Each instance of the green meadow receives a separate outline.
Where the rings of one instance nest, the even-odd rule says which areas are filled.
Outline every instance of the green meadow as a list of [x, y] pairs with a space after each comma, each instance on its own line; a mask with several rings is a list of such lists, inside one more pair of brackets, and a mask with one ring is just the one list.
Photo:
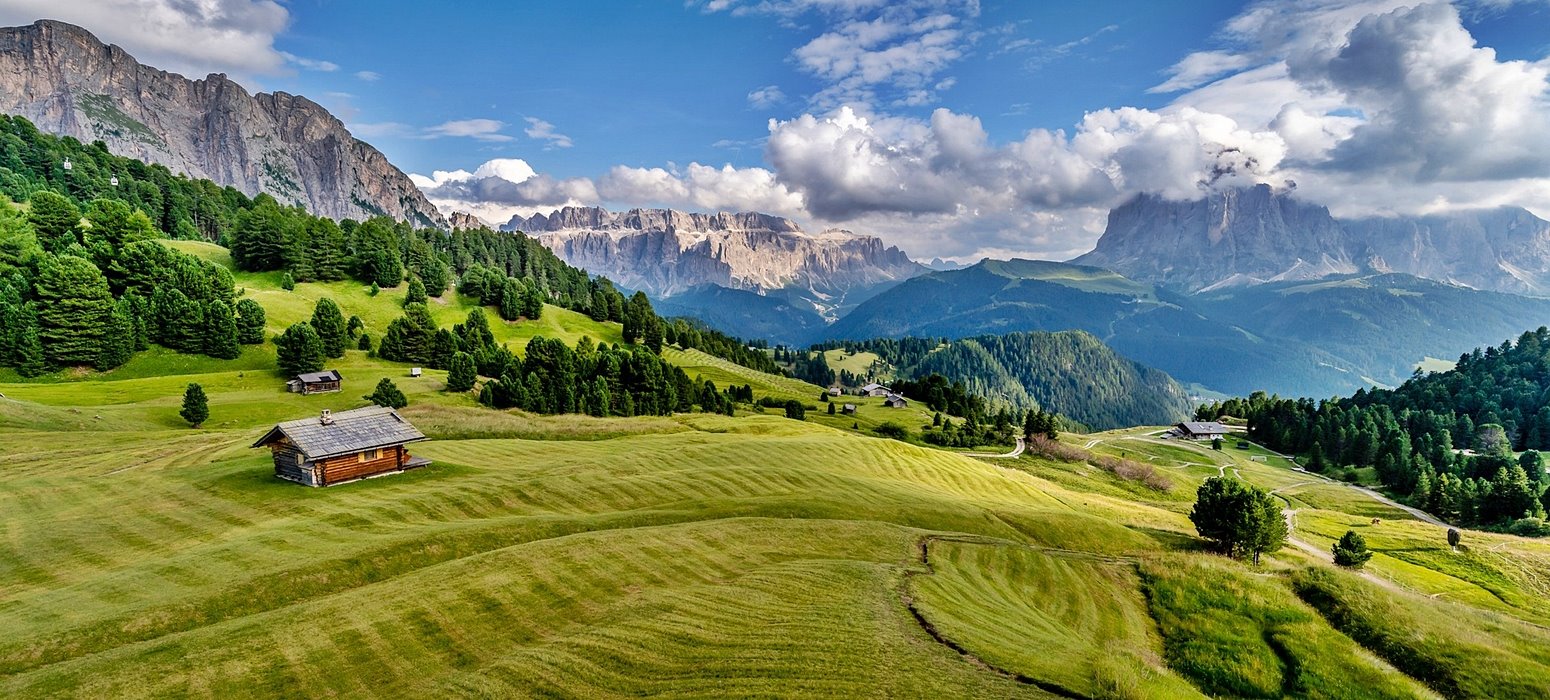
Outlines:
[[[976, 458], [868, 435], [888, 420], [917, 428], [931, 414], [861, 399], [856, 417], [827, 416], [816, 387], [673, 347], [664, 354], [691, 375], [813, 405], [804, 422], [754, 411], [621, 419], [497, 412], [444, 389], [444, 373], [409, 378], [408, 368], [352, 350], [339, 362], [346, 391], [306, 397], [285, 392], [268, 343], [227, 362], [152, 350], [110, 373], [64, 372], [28, 381], [0, 374], [0, 651], [0, 697], [811, 697], [820, 698], [1546, 697], [1550, 669], [1550, 548], [1534, 540], [1469, 531], [1455, 552], [1441, 530], [1344, 485], [1306, 474], [1255, 446], [1222, 450], [1154, 438], [1157, 427], [1061, 437], [1069, 445], [1150, 464], [1169, 477], [1169, 489], [1144, 487], [1081, 461]], [[432, 466], [318, 490], [275, 479], [268, 453], [248, 446], [274, 422], [355, 407], [381, 377], [393, 378], [411, 402], [401, 413], [433, 439], [410, 448]], [[1294, 545], [1266, 557], [1260, 568], [1204, 553], [1187, 515], [1199, 483], [1223, 473], [1275, 491], [1295, 513]], [[269, 275], [237, 274], [237, 286], [266, 307], [271, 333], [308, 316], [316, 299], [330, 296], [377, 335], [397, 313], [403, 292], [338, 283], [282, 289]], [[534, 335], [618, 342], [620, 328], [550, 307], [539, 322], [505, 323], [485, 308], [497, 337], [517, 351]], [[1337, 571], [1320, 556], [1347, 528], [1361, 531], [1376, 554], [1363, 576]], [[193, 430], [176, 415], [186, 383], [199, 382], [210, 396], [210, 420]], [[450, 293], [430, 308], [448, 326], [478, 308]], [[180, 242], [179, 248], [224, 262], [224, 249]]]

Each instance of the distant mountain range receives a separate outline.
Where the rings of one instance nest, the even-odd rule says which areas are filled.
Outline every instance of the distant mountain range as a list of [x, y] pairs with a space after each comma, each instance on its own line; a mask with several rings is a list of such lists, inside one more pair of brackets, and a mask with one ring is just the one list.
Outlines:
[[1110, 211], [1107, 228], [1094, 249], [1071, 262], [1108, 268], [1136, 280], [1152, 282], [1190, 293], [1265, 283], [1307, 280], [1366, 271], [1403, 273], [1478, 289], [1539, 296], [1550, 295], [1550, 224], [1521, 208], [1474, 210], [1420, 217], [1337, 219], [1324, 207], [1297, 200], [1292, 194], [1263, 186], [1222, 191], [1194, 201], [1172, 201], [1144, 194]]
[[1328, 396], [1376, 384], [1397, 385], [1426, 357], [1454, 359], [1461, 353], [1550, 321], [1550, 300], [1470, 289], [1394, 273], [1350, 274], [1320, 280], [1280, 282], [1185, 295], [1154, 284], [1139, 282], [1100, 268], [1045, 261], [985, 261], [964, 270], [929, 273], [903, 283], [871, 299], [824, 331], [824, 340], [914, 336], [959, 338], [1024, 331], [1086, 330], [1128, 358], [1165, 371], [1181, 381], [1222, 392], [1244, 394], [1261, 389], [1293, 395]]
[[265, 191], [286, 204], [301, 204], [314, 214], [360, 220], [380, 214], [422, 226], [446, 227], [447, 221], [406, 176], [373, 147], [352, 137], [343, 124], [323, 107], [305, 98], [281, 92], [251, 94], [221, 73], [194, 80], [146, 66], [117, 46], [107, 46], [81, 27], [43, 19], [29, 26], [0, 28], [0, 112], [24, 116], [44, 132], [71, 136], [87, 143], [101, 139], [113, 153], [163, 165], [175, 172], [233, 187], [251, 196]]
[[[627, 288], [641, 290], [691, 310], [697, 308], [707, 285], [771, 296], [809, 315], [801, 324], [837, 317], [880, 290], [928, 270], [877, 238], [834, 229], [810, 235], [790, 219], [758, 213], [691, 213], [665, 209], [636, 209], [618, 213], [595, 207], [566, 207], [551, 214], [512, 218], [502, 229], [532, 235], [570, 264], [607, 277]], [[726, 294], [709, 299], [731, 332], [746, 334], [744, 322], [729, 318], [735, 309], [721, 308]]]

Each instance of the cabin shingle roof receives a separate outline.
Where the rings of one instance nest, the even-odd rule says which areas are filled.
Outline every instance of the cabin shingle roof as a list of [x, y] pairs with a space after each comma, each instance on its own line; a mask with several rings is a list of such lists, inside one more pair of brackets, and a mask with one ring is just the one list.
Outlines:
[[425, 436], [390, 408], [372, 406], [331, 414], [331, 422], [324, 424], [318, 416], [279, 423], [255, 443], [253, 447], [263, 446], [282, 434], [311, 460], [315, 460], [389, 446], [424, 440]]
[[1226, 425], [1219, 422], [1187, 422], [1179, 424], [1189, 434], [1225, 434], [1229, 431]]
[[298, 374], [296, 378], [305, 383], [314, 383], [336, 381], [342, 381], [342, 375], [336, 370], [326, 370], [321, 372], [307, 373]]

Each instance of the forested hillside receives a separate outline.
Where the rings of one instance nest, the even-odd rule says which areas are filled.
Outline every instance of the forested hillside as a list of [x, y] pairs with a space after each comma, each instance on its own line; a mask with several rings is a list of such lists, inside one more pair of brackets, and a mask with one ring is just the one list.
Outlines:
[[1408, 494], [1411, 503], [1453, 523], [1513, 527], [1527, 534], [1540, 534], [1550, 479], [1539, 451], [1550, 449], [1550, 329], [1543, 327], [1510, 341], [1461, 355], [1454, 370], [1416, 375], [1395, 390], [1360, 391], [1348, 398], [1327, 400], [1287, 399], [1262, 394], [1201, 407], [1198, 416], [1234, 415], [1248, 419], [1250, 436], [1276, 449], [1306, 455], [1305, 464], [1310, 471], [1328, 471], [1346, 466], [1373, 467], [1380, 483], [1399, 494]]
[[935, 373], [964, 386], [968, 392], [1019, 413], [1040, 408], [1054, 412], [1076, 422], [1096, 429], [1171, 423], [1190, 411], [1188, 395], [1180, 385], [1163, 372], [1119, 356], [1091, 334], [1079, 330], [1052, 333], [1035, 332], [986, 335], [957, 340], [929, 338], [882, 339], [819, 345], [818, 349], [841, 347], [850, 352], [873, 352], [896, 368], [897, 377], [925, 377]]
[[[226, 268], [154, 243], [159, 237], [206, 240], [229, 246], [238, 271], [283, 273], [283, 283], [355, 280], [378, 289], [407, 285], [418, 301], [442, 296], [457, 274], [461, 292], [497, 309], [506, 320], [538, 318], [547, 303], [623, 324], [627, 341], [641, 340], [656, 353], [664, 342], [698, 349], [764, 371], [777, 371], [768, 356], [714, 330], [660, 320], [642, 294], [629, 301], [607, 281], [569, 266], [530, 237], [484, 230], [419, 229], [381, 217], [362, 222], [315, 217], [298, 207], [283, 207], [266, 194], [250, 199], [235, 190], [171, 174], [166, 168], [112, 155], [101, 145], [41, 134], [23, 118], [0, 116], [0, 194], [24, 202], [25, 212], [0, 202], [0, 364], [29, 377], [61, 367], [89, 365], [101, 371], [116, 367], [153, 343], [178, 351], [235, 358], [239, 343], [263, 343], [263, 308], [240, 297]], [[391, 338], [385, 357], [427, 362], [429, 352], [399, 350], [404, 329]]]

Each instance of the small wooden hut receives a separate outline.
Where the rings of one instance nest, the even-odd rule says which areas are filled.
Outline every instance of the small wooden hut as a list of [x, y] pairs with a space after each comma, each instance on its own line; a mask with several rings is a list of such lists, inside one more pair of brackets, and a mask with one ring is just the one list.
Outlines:
[[339, 392], [342, 387], [342, 375], [336, 370], [325, 370], [320, 372], [308, 373], [302, 373], [286, 383], [288, 391], [305, 395], [320, 393]]
[[425, 436], [391, 408], [372, 406], [333, 414], [326, 409], [317, 417], [279, 423], [251, 446], [271, 448], [276, 473], [278, 477], [311, 486], [327, 486], [386, 473], [401, 471], [430, 464], [430, 460], [411, 456], [404, 445], [425, 440]]

